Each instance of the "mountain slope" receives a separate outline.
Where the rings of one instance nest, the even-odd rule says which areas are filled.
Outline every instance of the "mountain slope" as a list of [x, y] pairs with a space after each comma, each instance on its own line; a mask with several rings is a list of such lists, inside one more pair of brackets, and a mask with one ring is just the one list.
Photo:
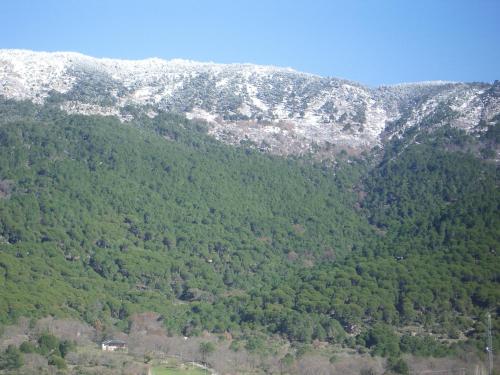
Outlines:
[[[312, 262], [335, 249], [332, 255], [343, 258], [352, 248], [356, 240], [371, 230], [364, 219], [357, 216], [351, 207], [355, 204], [355, 195], [339, 187], [341, 175], [296, 161], [272, 158], [250, 150], [241, 150], [222, 145], [204, 134], [203, 127], [177, 116], [164, 114], [124, 126], [117, 119], [88, 116], [69, 116], [50, 107], [38, 108], [28, 103], [1, 102], [0, 173], [4, 194], [0, 200], [0, 236], [3, 277], [2, 320], [22, 314], [66, 313], [73, 315], [87, 313], [92, 297], [102, 305], [113, 304], [111, 315], [119, 317], [120, 300], [135, 301], [137, 308], [153, 308], [165, 312], [177, 300], [221, 304], [234, 292], [267, 287], [287, 272], [287, 253], [293, 253], [297, 263]], [[56, 285], [46, 297], [44, 287], [53, 281]], [[29, 293], [20, 286], [37, 289], [37, 293]], [[107, 314], [96, 309], [95, 314]], [[178, 331], [185, 323], [175, 326]], [[39, 280], [34, 285], [28, 280]]]
[[117, 115], [124, 120], [130, 120], [138, 108], [152, 116], [159, 110], [183, 113], [190, 118], [202, 118], [210, 123], [210, 133], [218, 139], [233, 144], [245, 143], [276, 154], [306, 154], [311, 152], [330, 155], [343, 149], [357, 153], [383, 143], [386, 139], [423, 124], [437, 126], [448, 124], [469, 131], [483, 131], [500, 112], [500, 84], [430, 82], [383, 87], [372, 89], [353, 82], [301, 73], [291, 69], [247, 64], [233, 64], [227, 65], [179, 60], [152, 59], [137, 61], [97, 59], [75, 53], [47, 53], [18, 50], [0, 50], [0, 94], [7, 98], [28, 99], [38, 103], [48, 100], [59, 103], [60, 108], [72, 113]]
[[[215, 332], [259, 331], [306, 343], [316, 339], [360, 348], [367, 347], [379, 354], [390, 355], [375, 340], [392, 340], [391, 348], [399, 348], [398, 337], [390, 332], [416, 325], [426, 332], [459, 339], [482, 337], [482, 326], [476, 322], [483, 312], [498, 310], [498, 232], [499, 206], [498, 179], [495, 167], [462, 150], [478, 141], [461, 131], [450, 130], [452, 134], [423, 134], [401, 151], [396, 139], [387, 146], [385, 158], [374, 166], [350, 160], [335, 167], [266, 155], [247, 148], [231, 148], [207, 136], [204, 125], [162, 112], [153, 119], [145, 116], [125, 124], [112, 117], [69, 115], [48, 105], [39, 107], [27, 102], [2, 101], [0, 108], [0, 317], [3, 322], [15, 321], [19, 316], [76, 316], [96, 326], [117, 326], [125, 330], [133, 312], [152, 310], [163, 314], [165, 326], [172, 332], [195, 336], [205, 329]], [[393, 146], [400, 157], [391, 158]]]

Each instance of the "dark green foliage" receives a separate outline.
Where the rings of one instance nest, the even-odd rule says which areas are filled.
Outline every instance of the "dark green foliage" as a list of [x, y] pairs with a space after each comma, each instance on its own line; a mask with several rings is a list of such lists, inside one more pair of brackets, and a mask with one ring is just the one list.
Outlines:
[[48, 355], [55, 354], [60, 356], [60, 343], [58, 338], [50, 334], [45, 333], [40, 336], [38, 340], [38, 350], [40, 354], [44, 355]]
[[33, 353], [37, 351], [37, 347], [32, 343], [28, 341], [26, 341], [22, 343], [19, 348], [21, 352], [26, 353]]
[[245, 349], [246, 349], [250, 352], [256, 353], [261, 352], [262, 352], [265, 346], [265, 339], [266, 338], [261, 335], [255, 334], [251, 334], [253, 335], [247, 335], [246, 340]]
[[0, 352], [0, 370], [10, 370], [20, 368], [23, 364], [23, 354], [18, 348], [13, 345], [9, 345], [2, 354]]
[[427, 335], [425, 336], [417, 336], [403, 335], [400, 340], [400, 347], [402, 352], [414, 354], [414, 355], [428, 357], [426, 356], [439, 357], [443, 357], [450, 354], [453, 351], [446, 345], [441, 343], [432, 337]]
[[408, 364], [401, 358], [397, 358], [391, 357], [388, 359], [387, 366], [388, 364], [388, 369], [398, 374], [407, 375], [409, 374], [409, 369]]
[[292, 354], [288, 353], [280, 360], [280, 365], [284, 367], [285, 368], [292, 366], [295, 361], [295, 360]]
[[[203, 134], [203, 127], [176, 116], [163, 114], [152, 120], [146, 118], [137, 127], [125, 126], [110, 118], [70, 116], [44, 109], [34, 119], [28, 115], [32, 109], [14, 108], [5, 102], [2, 130], [7, 147], [1, 148], [0, 169], [3, 180], [13, 181], [11, 198], [0, 201], [2, 246], [1, 281], [6, 283], [5, 296], [0, 303], [1, 318], [8, 321], [20, 315], [79, 315], [91, 324], [111, 318], [126, 319], [133, 311], [151, 309], [164, 313], [170, 329], [192, 334], [204, 329], [224, 331], [238, 326], [249, 317], [242, 305], [250, 308], [262, 288], [274, 289], [289, 299], [278, 286], [291, 269], [302, 267], [302, 262], [320, 260], [326, 252], [332, 258], [345, 256], [364, 232], [370, 230], [350, 207], [356, 202], [354, 196], [341, 188], [343, 173], [336, 176], [330, 171], [298, 161], [280, 159], [221, 145]], [[25, 122], [8, 121], [23, 110], [27, 113]], [[294, 260], [286, 261], [286, 253], [291, 250], [298, 255]], [[175, 299], [182, 299], [192, 305], [173, 305]]]
[[39, 353], [47, 358], [49, 365], [53, 365], [59, 369], [64, 369], [68, 367], [64, 359], [69, 352], [75, 349], [75, 343], [68, 340], [61, 340], [51, 334], [45, 333], [38, 338], [36, 345], [28, 341], [23, 342], [19, 347], [19, 351], [23, 353]]
[[[250, 149], [226, 147], [206, 135], [204, 124], [190, 122], [182, 117], [163, 113], [153, 119], [146, 117], [124, 125], [112, 117], [66, 115], [48, 106], [40, 108], [26, 103], [2, 102], [0, 110], [0, 322], [9, 323], [24, 315], [35, 318], [49, 315], [78, 317], [95, 326], [115, 324], [125, 328], [134, 312], [153, 310], [162, 314], [169, 332], [195, 336], [204, 330], [280, 334], [293, 341], [308, 342], [315, 339], [350, 345], [368, 345], [376, 354], [394, 356], [399, 353], [399, 340], [390, 327], [412, 324], [452, 337], [470, 329], [483, 311], [498, 308], [498, 240], [500, 233], [497, 169], [465, 152], [472, 138], [449, 129], [416, 138], [419, 144], [389, 144], [380, 164], [339, 162], [335, 169], [307, 160], [267, 156]], [[431, 353], [422, 351], [421, 343], [402, 337], [401, 350], [421, 355], [444, 355], [441, 345], [434, 346]], [[41, 351], [63, 357], [72, 346], [46, 338], [39, 345]], [[346, 336], [346, 331], [362, 334], [355, 339]], [[245, 345], [260, 345], [250, 336]]]
[[67, 365], [65, 360], [59, 356], [57, 355], [53, 355], [49, 357], [48, 361], [49, 365], [55, 366], [59, 369], [63, 369], [67, 368]]
[[490, 126], [487, 127], [487, 131], [484, 133], [483, 138], [487, 140], [491, 141], [498, 145], [500, 142], [500, 115], [497, 115], [495, 119], [496, 120], [494, 125]]
[[412, 145], [396, 158], [384, 161], [380, 168], [373, 170], [366, 183], [366, 188], [369, 192], [363, 204], [371, 222], [384, 232], [384, 246], [377, 250], [375, 254], [384, 257], [392, 256], [399, 262], [395, 269], [406, 270], [394, 284], [398, 289], [396, 306], [403, 322], [418, 321], [424, 323], [432, 321], [431, 316], [446, 316], [452, 310], [460, 314], [471, 314], [479, 308], [491, 309], [497, 307], [500, 296], [498, 285], [498, 239], [500, 235], [498, 172], [493, 165], [484, 163], [467, 153], [443, 151], [443, 148], [467, 148], [467, 138], [462, 133], [446, 129], [443, 134], [436, 133], [419, 139], [421, 143]]
[[74, 342], [67, 340], [61, 340], [59, 344], [59, 351], [61, 355], [62, 358], [65, 358], [67, 354], [75, 349], [75, 346]]
[[370, 329], [365, 338], [365, 342], [367, 347], [372, 349], [372, 354], [378, 356], [389, 357], [398, 356], [400, 352], [399, 343], [399, 339], [393, 331], [391, 327], [386, 325], [381, 324], [377, 324], [372, 328]]
[[202, 361], [205, 362], [206, 362], [206, 358], [215, 351], [215, 346], [213, 343], [209, 342], [201, 342], [199, 346], [199, 351], [202, 357]]

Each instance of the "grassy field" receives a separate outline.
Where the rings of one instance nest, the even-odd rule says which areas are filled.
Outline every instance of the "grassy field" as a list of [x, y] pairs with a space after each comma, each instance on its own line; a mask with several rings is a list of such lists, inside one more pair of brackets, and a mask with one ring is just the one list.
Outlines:
[[178, 368], [170, 368], [163, 366], [157, 366], [152, 369], [152, 375], [201, 375], [209, 373], [204, 370], [194, 367], [196, 368], [184, 368], [186, 369]]

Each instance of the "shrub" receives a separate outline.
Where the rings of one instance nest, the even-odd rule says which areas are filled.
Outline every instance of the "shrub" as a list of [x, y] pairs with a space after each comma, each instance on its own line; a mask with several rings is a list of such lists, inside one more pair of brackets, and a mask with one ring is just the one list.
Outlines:
[[66, 362], [62, 357], [55, 355], [54, 355], [50, 357], [48, 362], [50, 366], [51, 364], [59, 369], [66, 369], [67, 367]]
[[36, 346], [32, 343], [28, 341], [26, 341], [22, 343], [19, 348], [21, 352], [26, 353], [33, 353], [37, 351], [37, 350]]
[[9, 345], [5, 351], [0, 356], [0, 370], [4, 369], [8, 370], [20, 368], [23, 364], [23, 356], [21, 352], [18, 348], [13, 345]]
[[390, 357], [388, 360], [388, 368], [392, 371], [396, 373], [404, 375], [408, 375], [409, 373], [409, 368], [406, 362], [401, 358], [396, 358]]

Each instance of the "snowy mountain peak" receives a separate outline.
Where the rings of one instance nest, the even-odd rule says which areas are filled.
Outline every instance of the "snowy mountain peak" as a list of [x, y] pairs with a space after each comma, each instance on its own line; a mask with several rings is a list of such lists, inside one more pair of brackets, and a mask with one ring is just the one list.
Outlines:
[[438, 81], [399, 84], [371, 89], [355, 82], [298, 72], [290, 68], [244, 64], [220, 64], [178, 59], [168, 60], [153, 58], [142, 60], [125, 60], [91, 57], [73, 52], [36, 52], [25, 50], [0, 50], [0, 96], [16, 99], [26, 99], [41, 103], [50, 98], [57, 101], [62, 109], [72, 113], [115, 115], [126, 121], [132, 115], [126, 110], [131, 106], [143, 108], [150, 116], [159, 110], [181, 112], [192, 118], [200, 118], [209, 122], [211, 134], [223, 141], [235, 144], [249, 142], [262, 149], [281, 154], [300, 154], [321, 150], [327, 152], [344, 149], [356, 152], [381, 144], [385, 137], [397, 136], [409, 128], [416, 126], [438, 126], [446, 123], [469, 131], [480, 130], [477, 125], [493, 123], [500, 113], [500, 100], [498, 92], [491, 84], [472, 84]]

